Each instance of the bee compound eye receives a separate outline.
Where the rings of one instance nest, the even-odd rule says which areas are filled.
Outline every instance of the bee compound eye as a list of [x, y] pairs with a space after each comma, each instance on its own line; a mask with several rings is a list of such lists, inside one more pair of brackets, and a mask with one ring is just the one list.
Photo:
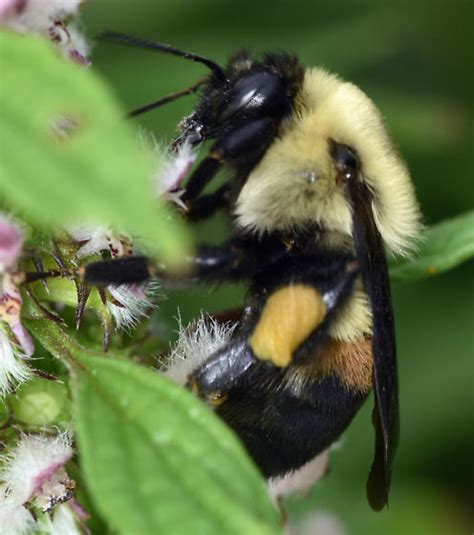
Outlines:
[[346, 145], [333, 142], [331, 153], [338, 167], [343, 169], [356, 170], [359, 168], [359, 160], [356, 151], [350, 147]]
[[229, 120], [237, 114], [243, 112], [253, 114], [267, 112], [280, 105], [285, 96], [285, 86], [283, 81], [277, 74], [264, 70], [251, 73], [236, 82], [230, 93], [229, 97], [225, 106], [222, 110], [219, 117], [220, 122]]
[[357, 169], [358, 167], [358, 159], [355, 153], [348, 147], [342, 147], [341, 154], [341, 162], [344, 166], [349, 168], [352, 169]]

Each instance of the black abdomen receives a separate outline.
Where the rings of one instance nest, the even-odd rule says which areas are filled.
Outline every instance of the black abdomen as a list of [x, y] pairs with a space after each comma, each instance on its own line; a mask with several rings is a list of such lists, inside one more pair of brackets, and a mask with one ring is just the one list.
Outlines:
[[271, 382], [264, 388], [233, 389], [224, 403], [218, 407], [217, 412], [234, 430], [243, 442], [254, 461], [266, 477], [272, 477], [297, 469], [321, 452], [339, 437], [348, 425], [366, 398], [368, 394], [355, 391], [343, 385], [335, 375], [329, 375], [313, 383], [307, 383], [293, 393], [288, 387], [282, 388], [281, 384]]

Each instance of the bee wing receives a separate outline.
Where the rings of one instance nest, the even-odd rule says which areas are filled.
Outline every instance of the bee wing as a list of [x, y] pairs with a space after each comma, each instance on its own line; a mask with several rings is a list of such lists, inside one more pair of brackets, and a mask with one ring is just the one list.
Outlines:
[[382, 239], [375, 223], [370, 192], [362, 182], [355, 177], [347, 185], [352, 205], [353, 219], [353, 236], [364, 285], [371, 306], [373, 327], [372, 343], [373, 355], [373, 375], [375, 402], [373, 421], [376, 436], [374, 459], [367, 484], [367, 496], [372, 509], [379, 510], [388, 503], [388, 495], [392, 464], [398, 441], [399, 425], [398, 402], [398, 389], [394, 322], [387, 263]]

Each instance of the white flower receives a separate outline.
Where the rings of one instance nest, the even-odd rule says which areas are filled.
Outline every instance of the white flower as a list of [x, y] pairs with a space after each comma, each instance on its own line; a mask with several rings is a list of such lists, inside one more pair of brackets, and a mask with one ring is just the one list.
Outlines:
[[185, 142], [178, 150], [177, 154], [168, 153], [168, 160], [162, 170], [161, 175], [159, 178], [159, 191], [163, 193], [177, 189], [185, 178], [196, 158], [196, 155], [194, 154], [190, 145]]
[[86, 65], [90, 64], [86, 57], [89, 51], [85, 38], [81, 35], [73, 25], [68, 25], [69, 19], [78, 15], [79, 8], [83, 0], [0, 0], [0, 24], [17, 31], [39, 34], [56, 44], [63, 54], [77, 62]]
[[211, 355], [229, 342], [237, 324], [227, 323], [220, 323], [208, 315], [201, 313], [199, 319], [184, 328], [179, 317], [179, 337], [171, 352], [169, 362], [163, 374], [179, 384], [185, 384], [190, 373], [196, 369]]
[[[150, 309], [156, 307], [155, 301], [158, 294], [159, 285], [154, 281], [148, 281], [141, 284], [108, 285], [107, 289], [111, 298], [107, 300], [107, 307], [114, 319], [117, 329], [124, 329], [136, 326], [140, 319], [147, 317]], [[94, 227], [87, 225], [79, 225], [68, 229], [68, 232], [75, 241], [83, 244], [76, 253], [76, 258], [80, 259], [104, 251], [109, 251], [112, 258], [119, 258], [134, 255], [134, 249], [131, 239], [127, 236], [116, 233], [108, 227]]]
[[0, 535], [28, 535], [33, 531], [35, 523], [32, 515], [27, 509], [13, 500], [7, 495], [5, 487], [0, 485]]
[[157, 306], [155, 302], [159, 288], [159, 284], [154, 281], [150, 281], [140, 285], [111, 285], [107, 287], [113, 299], [107, 301], [107, 306], [114, 319], [117, 329], [125, 329], [136, 326], [140, 319], [147, 317], [151, 309]]
[[80, 535], [81, 532], [77, 525], [76, 520], [69, 504], [62, 504], [55, 509], [52, 516], [47, 515], [39, 520], [38, 524], [41, 531], [49, 535]]
[[[17, 262], [22, 252], [23, 238], [20, 228], [0, 212], [0, 399], [17, 383], [25, 381], [30, 375], [28, 368], [22, 359], [32, 355], [34, 351], [34, 345], [31, 337], [22, 324], [21, 319], [22, 298], [17, 285]], [[16, 338], [17, 345], [11, 340], [10, 333]]]
[[0, 399], [10, 392], [14, 386], [29, 379], [31, 373], [24, 361], [25, 356], [16, 345], [12, 343], [4, 327], [0, 324]]
[[[64, 466], [72, 455], [71, 440], [65, 432], [53, 437], [35, 435], [22, 435], [17, 445], [8, 453], [0, 457], [1, 466], [0, 477], [4, 482], [0, 487], [0, 535], [25, 535], [38, 531], [54, 535], [79, 535], [80, 531], [77, 526], [75, 516], [70, 505], [59, 505], [72, 498], [74, 484], [65, 471]], [[32, 515], [25, 506], [40, 508], [44, 514], [36, 523]]]
[[2, 22], [7, 23], [9, 27], [21, 31], [39, 33], [47, 32], [52, 24], [56, 21], [62, 21], [70, 17], [77, 15], [82, 0], [23, 0], [21, 6], [17, 3], [17, 8], [8, 10], [9, 17], [2, 20]]
[[57, 45], [64, 55], [76, 62], [87, 67], [92, 63], [86, 58], [90, 51], [86, 39], [72, 23], [68, 27], [63, 21], [56, 21], [48, 28], [48, 36], [50, 40]]
[[77, 63], [88, 67], [91, 63], [87, 57], [90, 51], [90, 48], [85, 38], [73, 24], [67, 25], [61, 21], [56, 21], [48, 30], [49, 39], [55, 43], [62, 51], [64, 55], [65, 55]]
[[22, 505], [28, 502], [32, 502], [44, 512], [50, 511], [56, 504], [65, 502], [71, 498], [74, 487], [74, 482], [70, 480], [65, 471], [64, 466], [72, 456], [71, 438], [64, 432], [54, 437], [49, 437], [38, 435], [22, 435], [16, 447], [6, 454], [0, 457], [3, 464], [0, 474], [1, 479], [5, 482], [8, 500], [18, 505]]
[[117, 258], [125, 256], [129, 256], [133, 254], [133, 245], [130, 238], [122, 234], [118, 234], [108, 227], [104, 226], [95, 226], [84, 224], [69, 227], [67, 231], [72, 238], [76, 241], [83, 244], [76, 253], [76, 258], [81, 259], [91, 255], [99, 253], [103, 251], [109, 251], [113, 258]]
[[29, 535], [33, 532], [35, 524], [34, 520], [30, 512], [25, 507], [8, 504], [0, 501], [0, 535]]
[[153, 174], [152, 178], [157, 197], [166, 200], [173, 202], [185, 210], [186, 206], [180, 198], [186, 190], [181, 187], [182, 182], [186, 179], [197, 157], [197, 152], [193, 149], [189, 143], [183, 143], [176, 152], [172, 151], [163, 144], [158, 143], [152, 135], [148, 135], [141, 133], [141, 140], [144, 145], [153, 155], [156, 161], [156, 169]]
[[76, 258], [80, 259], [100, 252], [108, 249], [106, 234], [106, 227], [85, 225], [81, 224], [67, 229], [67, 231], [72, 238], [79, 243], [83, 243], [76, 254]]

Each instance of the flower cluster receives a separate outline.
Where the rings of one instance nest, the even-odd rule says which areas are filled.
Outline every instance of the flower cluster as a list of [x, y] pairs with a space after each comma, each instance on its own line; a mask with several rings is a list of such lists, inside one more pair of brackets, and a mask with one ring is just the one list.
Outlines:
[[[150, 151], [157, 161], [156, 169], [152, 177], [153, 185], [157, 198], [174, 203], [184, 210], [188, 209], [181, 199], [185, 190], [182, 185], [197, 157], [196, 153], [189, 144], [185, 143], [174, 151], [161, 144], [151, 135], [147, 135], [142, 132], [140, 139], [146, 150]], [[135, 326], [139, 320], [147, 316], [149, 310], [155, 306], [155, 302], [160, 288], [159, 284], [152, 282], [140, 284], [115, 286], [111, 285], [107, 287], [108, 294], [107, 307], [114, 320], [117, 329], [124, 329]], [[119, 234], [107, 226], [94, 226], [81, 224], [67, 229], [68, 234], [80, 245], [75, 258], [79, 260], [108, 250], [112, 258], [119, 258], [135, 254], [132, 240], [124, 234]]]
[[[75, 516], [84, 517], [85, 513], [73, 499], [75, 485], [66, 472], [65, 465], [71, 459], [73, 452], [70, 438], [65, 432], [52, 437], [40, 435], [22, 435], [14, 448], [0, 458], [2, 465], [0, 472], [0, 535], [18, 535], [30, 533], [37, 529], [50, 533], [66, 533], [71, 534], [79, 533], [76, 524]], [[57, 531], [60, 526], [64, 528], [68, 525], [67, 531]], [[35, 510], [35, 517], [30, 511]], [[67, 506], [61, 505], [70, 502]]]
[[38, 34], [54, 42], [64, 55], [76, 62], [85, 65], [91, 64], [87, 58], [88, 46], [84, 37], [70, 21], [72, 17], [77, 16], [82, 0], [0, 0], [0, 25], [17, 31]]
[[0, 399], [16, 384], [25, 381], [30, 375], [29, 369], [24, 360], [34, 353], [34, 343], [21, 321], [22, 298], [18, 286], [21, 281], [21, 274], [17, 270], [17, 263], [22, 251], [23, 239], [20, 228], [4, 215], [0, 214]]
[[[115, 322], [116, 329], [126, 329], [135, 326], [139, 320], [147, 316], [150, 309], [154, 307], [159, 287], [155, 282], [147, 282], [142, 284], [124, 285], [111, 285], [107, 286], [108, 296], [106, 305]], [[81, 225], [67, 230], [70, 236], [81, 245], [76, 254], [76, 259], [82, 259], [108, 250], [112, 258], [119, 258], [135, 254], [132, 241], [128, 236], [116, 233], [108, 227], [98, 226], [94, 227], [86, 225]]]

